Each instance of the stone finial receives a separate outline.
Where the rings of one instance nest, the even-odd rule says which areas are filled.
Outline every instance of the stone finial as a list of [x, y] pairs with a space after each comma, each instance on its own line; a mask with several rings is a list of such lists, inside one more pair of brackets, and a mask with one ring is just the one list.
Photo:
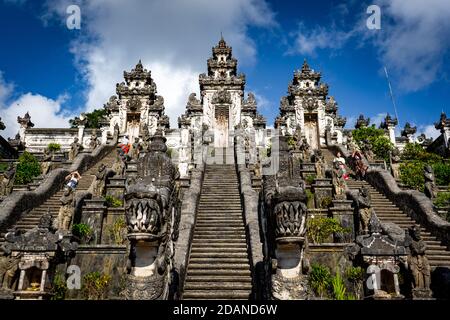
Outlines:
[[7, 127], [5, 125], [2, 121], [1, 116], [0, 119], [0, 130], [3, 130]]
[[413, 128], [409, 122], [406, 122], [404, 128], [401, 132], [401, 136], [406, 137], [408, 137], [415, 134], [417, 130], [417, 128], [415, 125]]
[[399, 124], [397, 118], [392, 118], [388, 113], [385, 118], [383, 122], [380, 124], [380, 128], [383, 129], [389, 129], [390, 127], [394, 127]]
[[355, 127], [357, 129], [361, 128], [366, 127], [368, 126], [370, 122], [370, 118], [365, 118], [363, 114], [360, 114], [356, 122]]
[[450, 127], [450, 118], [449, 120], [444, 112], [442, 112], [440, 116], [440, 117], [439, 121], [435, 123], [435, 127], [436, 129], [441, 131], [441, 133], [444, 133], [447, 128], [447, 131]]
[[21, 127], [26, 129], [29, 128], [34, 127], [34, 123], [31, 122], [31, 117], [27, 111], [23, 118], [19, 116], [17, 117], [17, 121], [21, 126]]

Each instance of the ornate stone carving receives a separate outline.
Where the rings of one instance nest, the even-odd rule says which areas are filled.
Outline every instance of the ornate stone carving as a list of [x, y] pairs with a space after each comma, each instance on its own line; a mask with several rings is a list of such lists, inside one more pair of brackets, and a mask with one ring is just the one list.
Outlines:
[[324, 157], [321, 150], [320, 149], [316, 149], [318, 150], [315, 150], [313, 155], [315, 166], [316, 174], [316, 178], [321, 179], [325, 178], [325, 173], [326, 169], [325, 166], [325, 162]]
[[31, 122], [31, 117], [28, 112], [22, 117], [18, 116], [17, 118], [17, 122], [19, 123], [21, 127], [26, 129], [29, 128], [34, 127], [34, 123]]
[[57, 224], [56, 229], [63, 231], [68, 231], [74, 214], [75, 208], [74, 195], [74, 191], [70, 188], [66, 188], [63, 195], [60, 199], [61, 207], [60, 207], [57, 219]]
[[333, 188], [333, 192], [335, 199], [340, 200], [345, 200], [346, 198], [346, 194], [345, 194], [347, 186], [344, 177], [345, 172], [341, 165], [338, 161], [334, 161], [333, 163], [332, 178]]
[[[305, 243], [306, 222], [307, 216], [305, 185], [299, 176], [292, 174], [293, 161], [289, 154], [287, 137], [280, 137], [279, 172], [272, 176], [263, 176], [264, 213], [267, 220], [266, 240], [269, 254], [275, 274], [272, 275], [272, 299], [305, 299], [307, 294], [305, 270], [308, 264], [303, 255]], [[291, 290], [294, 286], [298, 290]]]
[[7, 169], [1, 174], [0, 179], [0, 196], [5, 196], [9, 195], [12, 191], [16, 172], [16, 168], [14, 164], [10, 163]]
[[94, 129], [91, 134], [91, 136], [89, 142], [89, 148], [92, 150], [96, 148], [100, 145], [100, 142], [98, 138], [97, 137], [97, 130]]
[[152, 138], [148, 153], [139, 159], [137, 164], [138, 178], [129, 178], [127, 181], [125, 199], [125, 213], [130, 243], [130, 265], [126, 288], [122, 293], [126, 299], [167, 299], [168, 287], [170, 279], [172, 253], [172, 242], [177, 240], [180, 206], [178, 191], [175, 181], [178, 177], [178, 172], [167, 154], [166, 140], [159, 128]]
[[48, 174], [51, 169], [52, 161], [52, 156], [53, 156], [47, 147], [44, 151], [44, 154], [42, 159], [41, 160], [40, 166], [41, 170], [41, 174], [44, 176]]
[[369, 223], [372, 216], [374, 212], [371, 204], [371, 200], [370, 191], [364, 186], [358, 190], [358, 194], [356, 200], [356, 204], [359, 216], [360, 224], [360, 234], [368, 234], [369, 230]]
[[425, 181], [425, 185], [424, 192], [427, 197], [431, 199], [433, 199], [437, 196], [438, 192], [439, 191], [437, 186], [436, 185], [434, 172], [433, 168], [429, 165], [425, 165], [423, 171]]
[[410, 123], [408, 122], [406, 122], [404, 128], [401, 132], [401, 136], [410, 138], [410, 136], [415, 134], [417, 130], [417, 127], [412, 127]]
[[95, 177], [92, 186], [92, 191], [94, 196], [99, 197], [103, 197], [105, 192], [106, 182], [109, 172], [108, 168], [102, 162], [99, 167], [97, 172], [95, 173]]
[[225, 90], [220, 90], [215, 92], [212, 98], [212, 103], [215, 104], [231, 104], [232, 100], [231, 99], [231, 95], [229, 91]]
[[410, 253], [408, 257], [408, 268], [412, 277], [412, 290], [413, 298], [431, 298], [430, 282], [431, 278], [431, 268], [425, 253], [426, 249], [426, 245], [421, 236], [420, 229], [414, 226], [408, 229], [407, 245], [409, 245]]
[[1, 116], [0, 119], [0, 130], [2, 130], [6, 129], [6, 127], [2, 120]]
[[79, 143], [79, 139], [76, 137], [73, 142], [70, 146], [70, 151], [69, 149], [68, 157], [70, 161], [73, 161], [79, 153], [83, 148], [81, 144]]

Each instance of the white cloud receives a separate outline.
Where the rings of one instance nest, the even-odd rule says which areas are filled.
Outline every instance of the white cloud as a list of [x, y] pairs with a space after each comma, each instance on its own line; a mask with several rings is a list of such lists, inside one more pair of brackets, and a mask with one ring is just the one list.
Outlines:
[[431, 138], [436, 139], [441, 134], [440, 131], [435, 128], [434, 124], [430, 124], [432, 125], [422, 125], [418, 126], [418, 131], [417, 129], [418, 134], [416, 135], [421, 135], [419, 134], [424, 133], [427, 138]]
[[308, 30], [304, 24], [300, 23], [297, 30], [292, 34], [295, 36], [294, 45], [288, 49], [287, 54], [298, 54], [314, 56], [318, 49], [338, 49], [342, 47], [348, 39], [352, 36], [353, 32], [346, 32], [332, 28], [330, 29], [319, 26], [315, 28]]
[[[295, 38], [295, 45], [287, 52], [314, 56], [318, 49], [329, 49], [334, 50], [342, 48], [350, 39], [354, 40], [360, 45], [371, 43], [377, 51], [381, 63], [387, 66], [391, 74], [395, 77], [400, 88], [405, 91], [417, 91], [438, 80], [449, 70], [444, 64], [444, 60], [450, 51], [450, 18], [450, 2], [446, 0], [431, 0], [427, 1], [419, 0], [379, 0], [374, 2], [381, 6], [381, 30], [367, 30], [366, 25], [366, 19], [370, 16], [364, 11], [356, 15], [356, 23], [339, 28], [335, 27], [335, 22], [343, 17], [347, 17], [346, 11], [336, 10], [328, 27], [320, 26], [308, 29], [302, 23], [294, 34]], [[355, 9], [360, 11], [363, 7], [359, 2]]]
[[61, 95], [55, 100], [46, 97], [39, 94], [28, 93], [20, 95], [16, 98], [12, 98], [14, 85], [5, 81], [0, 71], [0, 113], [3, 121], [6, 126], [5, 130], [0, 132], [1, 135], [6, 138], [15, 136], [19, 129], [19, 125], [17, 122], [17, 117], [22, 116], [27, 112], [29, 112], [32, 121], [36, 127], [47, 128], [68, 127], [68, 122], [70, 115], [61, 112], [61, 106], [68, 97], [65, 95]]
[[[205, 0], [185, 1], [180, 0], [170, 1], [162, 0], [146, 1], [142, 0], [114, 1], [99, 0], [97, 1], [78, 1], [82, 14], [81, 32], [85, 35], [77, 38], [72, 47], [79, 68], [87, 80], [89, 87], [87, 93], [87, 107], [91, 109], [101, 107], [115, 91], [115, 84], [123, 79], [123, 70], [130, 70], [141, 58], [144, 65], [152, 71], [152, 76], [165, 100], [166, 111], [170, 115], [172, 127], [176, 124], [177, 117], [183, 113], [189, 93], [198, 90], [198, 74], [206, 71], [206, 60], [211, 54], [211, 47], [217, 43], [222, 32], [227, 42], [233, 46], [233, 53], [242, 63], [254, 64], [257, 58], [255, 44], [246, 31], [251, 26], [270, 28], [276, 26], [274, 15], [264, 0], [231, 0], [209, 1]], [[48, 20], [57, 13], [61, 19], [61, 24], [65, 24], [65, 9], [72, 1], [59, 1], [51, 0], [47, 2], [48, 12], [44, 18]]]
[[401, 88], [410, 91], [415, 91], [428, 85], [440, 78], [444, 70], [444, 58], [450, 50], [450, 18], [450, 4], [448, 0], [411, 0], [407, 1], [397, 0], [382, 0], [383, 7], [382, 12], [383, 17], [387, 16], [391, 19], [383, 18], [382, 30], [379, 34], [378, 42], [382, 61], [390, 67], [399, 79]]

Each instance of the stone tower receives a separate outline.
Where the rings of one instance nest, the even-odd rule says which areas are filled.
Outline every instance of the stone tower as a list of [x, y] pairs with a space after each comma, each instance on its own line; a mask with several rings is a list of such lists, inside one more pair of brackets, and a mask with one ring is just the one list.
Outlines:
[[165, 129], [169, 128], [169, 118], [164, 112], [164, 100], [162, 96], [157, 95], [156, 85], [151, 76], [151, 72], [144, 69], [140, 60], [131, 72], [124, 71], [124, 76], [125, 82], [117, 83], [116, 88], [117, 96], [112, 96], [105, 107], [110, 113], [110, 129], [112, 132], [117, 124], [121, 135], [127, 134], [132, 142], [135, 137], [140, 137], [145, 126], [148, 128], [150, 135], [153, 135], [158, 127]]
[[321, 82], [321, 73], [311, 69], [305, 59], [301, 70], [294, 71], [294, 77], [288, 88], [288, 96], [282, 97], [280, 104], [280, 114], [275, 121], [275, 128], [281, 129], [284, 134], [293, 134], [295, 130], [299, 127], [303, 136], [306, 138], [310, 146], [315, 149], [325, 145], [326, 141], [326, 132], [328, 128], [331, 132], [332, 136], [338, 143], [342, 143], [342, 130], [345, 124], [345, 119], [337, 115], [337, 103], [331, 95], [328, 99], [328, 85]]

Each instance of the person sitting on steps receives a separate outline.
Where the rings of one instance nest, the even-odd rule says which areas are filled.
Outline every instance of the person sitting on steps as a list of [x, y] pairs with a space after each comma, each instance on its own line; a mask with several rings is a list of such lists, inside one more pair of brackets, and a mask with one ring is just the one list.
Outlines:
[[66, 186], [68, 188], [72, 189], [72, 191], [75, 191], [79, 181], [82, 178], [78, 171], [73, 171], [75, 172], [72, 172], [68, 175], [67, 175], [65, 179], [66, 181], [69, 180]]

